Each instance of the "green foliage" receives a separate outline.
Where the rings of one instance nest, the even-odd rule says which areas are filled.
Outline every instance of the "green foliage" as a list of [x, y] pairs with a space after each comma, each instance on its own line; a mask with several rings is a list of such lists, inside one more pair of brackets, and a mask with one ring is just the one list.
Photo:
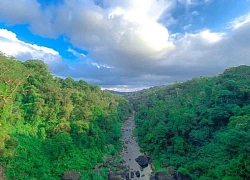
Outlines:
[[0, 152], [0, 163], [5, 169], [5, 173], [8, 179], [61, 179], [63, 172], [74, 169], [80, 172], [83, 176], [84, 180], [91, 179], [102, 180], [107, 178], [107, 173], [108, 169], [102, 168], [97, 171], [94, 171], [96, 164], [104, 162], [104, 156], [117, 154], [121, 147], [120, 136], [121, 138], [121, 127], [123, 120], [131, 111], [129, 102], [121, 97], [115, 96], [106, 91], [102, 91], [98, 86], [91, 85], [82, 80], [76, 81], [71, 78], [62, 79], [54, 76], [48, 71], [48, 66], [41, 61], [37, 60], [29, 60], [23, 63], [14, 59], [0, 55]]
[[167, 86], [156, 87], [130, 94], [126, 96], [132, 103], [136, 111], [136, 123], [137, 127], [136, 132], [141, 148], [153, 157], [157, 169], [173, 166], [181, 172], [191, 174], [194, 179], [250, 179], [250, 114], [250, 66], [240, 66], [233, 68], [227, 69], [223, 74], [209, 78], [202, 77], [193, 79], [183, 83], [177, 83]]
[[178, 172], [182, 173], [184, 175], [190, 175], [189, 171], [186, 169], [182, 167], [179, 167], [177, 171]]

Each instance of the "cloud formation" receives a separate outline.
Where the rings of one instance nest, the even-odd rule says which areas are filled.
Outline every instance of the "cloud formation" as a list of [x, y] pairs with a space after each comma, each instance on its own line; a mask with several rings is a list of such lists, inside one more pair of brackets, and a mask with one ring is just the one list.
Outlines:
[[[196, 76], [200, 76], [213, 75], [223, 71], [226, 67], [244, 64], [249, 64], [248, 60], [250, 56], [250, 20], [249, 15], [240, 17], [232, 21], [227, 29], [216, 32], [208, 29], [204, 29], [192, 33], [176, 34], [169, 32], [168, 25], [175, 22], [171, 14], [173, 10], [178, 4], [183, 4], [187, 8], [203, 3], [210, 3], [212, 0], [171, 0], [167, 1], [161, 0], [112, 0], [88, 0], [84, 1], [76, 0], [66, 0], [57, 6], [51, 5], [43, 7], [35, 0], [26, 1], [24, 0], [17, 0], [10, 6], [9, 0], [2, 0], [0, 3], [0, 21], [5, 21], [11, 24], [29, 24], [32, 32], [44, 37], [55, 38], [61, 35], [65, 35], [73, 46], [89, 52], [86, 56], [73, 49], [67, 49], [79, 60], [76, 62], [67, 62], [67, 70], [58, 52], [46, 48], [28, 44], [18, 40], [15, 35], [8, 32], [0, 38], [0, 50], [5, 48], [7, 45], [15, 47], [9, 53], [22, 59], [27, 56], [28, 57], [43, 59], [58, 72], [60, 68], [54, 68], [63, 66], [64, 68], [59, 74], [62, 76], [71, 76], [75, 78], [83, 78], [92, 83], [98, 84], [105, 88], [122, 89], [130, 90], [134, 88], [140, 88], [186, 80]], [[31, 9], [33, 15], [31, 16], [25, 13]], [[193, 16], [199, 16], [198, 11], [193, 11]], [[14, 8], [16, 13], [12, 13]], [[24, 54], [20, 55], [22, 51]]]
[[46, 63], [49, 64], [50, 70], [51, 70], [55, 73], [60, 73], [64, 71], [66, 67], [61, 57], [58, 52], [50, 48], [45, 47], [41, 46], [38, 46], [34, 44], [24, 43], [26, 42], [21, 41], [17, 38], [15, 33], [9, 31], [4, 29], [0, 29], [0, 51], [8, 55], [10, 55], [22, 61], [30, 59], [37, 59], [42, 60]]

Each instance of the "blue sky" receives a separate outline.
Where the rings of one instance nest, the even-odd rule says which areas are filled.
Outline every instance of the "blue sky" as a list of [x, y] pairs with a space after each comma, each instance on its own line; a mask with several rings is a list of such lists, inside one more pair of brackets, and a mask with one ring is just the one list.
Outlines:
[[54, 74], [61, 77], [69, 76], [78, 79], [84, 79], [90, 83], [97, 84], [105, 88], [122, 91], [131, 91], [162, 84], [169, 84], [175, 81], [183, 81], [198, 76], [210, 76], [220, 73], [226, 68], [243, 64], [249, 64], [250, 54], [250, 4], [250, 0], [137, 0], [53, 0], [32, 0], [28, 1], [22, 0], [0, 0], [0, 51], [13, 56], [23, 61], [29, 59], [40, 59], [47, 63]]
[[[188, 7], [180, 3], [173, 11], [173, 17], [179, 22], [169, 27], [172, 32], [180, 32], [185, 33], [183, 27], [191, 24], [192, 26], [187, 30], [192, 32], [194, 31], [198, 31], [202, 29], [209, 29], [218, 31], [225, 30], [225, 25], [231, 21], [235, 18], [244, 14], [247, 14], [250, 10], [250, 2], [245, 0], [213, 0], [206, 3], [199, 3], [191, 5]], [[193, 1], [196, 2], [202, 2], [200, 1]], [[198, 13], [196, 16], [196, 11]], [[193, 14], [191, 13], [195, 13], [195, 15]]]

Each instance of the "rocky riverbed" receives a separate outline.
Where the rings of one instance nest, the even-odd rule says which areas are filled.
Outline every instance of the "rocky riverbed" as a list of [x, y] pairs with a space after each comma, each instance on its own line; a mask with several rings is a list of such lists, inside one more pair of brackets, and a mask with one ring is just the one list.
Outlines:
[[123, 136], [122, 138], [124, 143], [123, 158], [124, 162], [129, 170], [129, 174], [128, 172], [126, 178], [129, 179], [149, 180], [150, 179], [150, 175], [152, 171], [151, 167], [149, 164], [147, 167], [143, 168], [137, 163], [135, 159], [139, 157], [143, 153], [140, 153], [140, 149], [138, 144], [132, 135], [134, 127], [135, 127], [134, 116], [132, 116], [125, 121], [123, 128]]
[[126, 120], [124, 124], [122, 129], [123, 133], [122, 140], [124, 144], [123, 152], [122, 155], [122, 159], [119, 164], [114, 166], [115, 168], [114, 170], [109, 172], [109, 180], [192, 180], [191, 176], [178, 172], [172, 167], [171, 166], [167, 167], [165, 171], [160, 171], [152, 173], [151, 165], [150, 164], [152, 161], [150, 157], [144, 155], [144, 154], [140, 153], [140, 148], [138, 144], [132, 134], [135, 127], [134, 116], [132, 116]]

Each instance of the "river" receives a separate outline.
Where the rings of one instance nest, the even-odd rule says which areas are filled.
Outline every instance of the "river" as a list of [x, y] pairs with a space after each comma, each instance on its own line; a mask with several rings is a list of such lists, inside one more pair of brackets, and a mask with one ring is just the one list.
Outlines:
[[[130, 179], [132, 179], [137, 180], [135, 179], [142, 180], [148, 180], [150, 179], [150, 175], [152, 171], [152, 170], [149, 164], [146, 168], [142, 169], [135, 160], [138, 156], [142, 155], [142, 153], [140, 153], [140, 148], [138, 144], [132, 134], [135, 127], [134, 116], [132, 116], [126, 120], [123, 127], [123, 139], [124, 145], [123, 156], [123, 160], [124, 160], [126, 165], [129, 167], [130, 171], [131, 172], [135, 172], [138, 171], [140, 172], [140, 176], [138, 179], [135, 174], [134, 177]], [[131, 173], [130, 172], [130, 174], [131, 177]]]

